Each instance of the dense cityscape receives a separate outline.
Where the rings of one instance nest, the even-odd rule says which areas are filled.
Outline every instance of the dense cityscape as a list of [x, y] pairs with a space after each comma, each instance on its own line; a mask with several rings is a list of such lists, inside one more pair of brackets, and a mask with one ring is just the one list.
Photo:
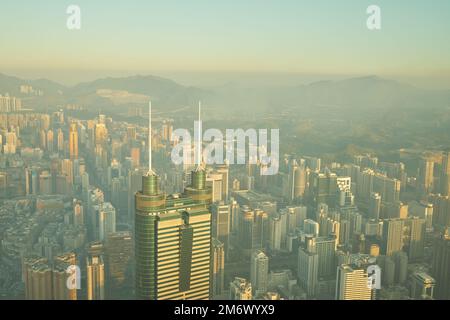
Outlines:
[[108, 310], [130, 316], [143, 307], [142, 315], [160, 319], [234, 318], [252, 316], [282, 319], [312, 312], [314, 319], [326, 309], [334, 315], [357, 313], [340, 300], [371, 300], [360, 314], [384, 316], [384, 309], [375, 306], [401, 300], [410, 305], [398, 310], [415, 312], [416, 301], [450, 301], [450, 58], [450, 2], [446, 0], [378, 0], [374, 3], [358, 0], [276, 1], [185, 1], [40, 1], [2, 1], [0, 77], [0, 299], [14, 308], [14, 316], [27, 309], [13, 303], [43, 305], [42, 300], [70, 304], [59, 316], [85, 311], [73, 305], [93, 308], [77, 318]]
[[[71, 104], [47, 113], [27, 109], [21, 99], [6, 94], [1, 98], [0, 217], [1, 259], [0, 294], [3, 299], [89, 299], [153, 299], [295, 300], [316, 299], [331, 300], [450, 299], [450, 152], [444, 150], [420, 153], [404, 149], [399, 151], [399, 159], [418, 164], [411, 176], [403, 162], [385, 162], [374, 154], [358, 154], [349, 162], [326, 162], [316, 155], [282, 154], [277, 175], [260, 175], [260, 163], [239, 165], [172, 164], [171, 152], [176, 142], [173, 137], [175, 118], [154, 117], [149, 141], [149, 128], [145, 121], [149, 114], [144, 106], [132, 109], [142, 118], [144, 125], [117, 120], [100, 113], [88, 119], [78, 119], [75, 111], [83, 108]], [[74, 288], [67, 285], [73, 265], [80, 269]], [[24, 85], [19, 90], [25, 95], [38, 91]], [[377, 280], [369, 272], [378, 267]]]

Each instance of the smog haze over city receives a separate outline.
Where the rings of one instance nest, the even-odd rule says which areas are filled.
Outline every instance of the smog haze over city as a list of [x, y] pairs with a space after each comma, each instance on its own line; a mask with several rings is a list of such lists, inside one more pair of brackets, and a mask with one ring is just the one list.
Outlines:
[[[287, 300], [301, 301], [322, 300], [450, 300], [450, 12], [450, 1], [324, 0], [172, 1], [55, 1], [8, 0], [2, 2], [0, 70], [0, 300], [184, 300], [169, 310], [175, 318], [183, 316], [279, 315]], [[210, 300], [197, 309], [188, 300]]]

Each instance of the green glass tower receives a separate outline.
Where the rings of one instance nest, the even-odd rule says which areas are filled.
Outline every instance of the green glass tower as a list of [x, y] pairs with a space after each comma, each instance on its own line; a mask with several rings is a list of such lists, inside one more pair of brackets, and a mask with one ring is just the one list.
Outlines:
[[158, 177], [153, 173], [144, 176], [142, 191], [136, 193], [135, 241], [136, 263], [136, 294], [138, 299], [153, 300], [160, 300], [171, 299], [176, 300], [209, 299], [209, 290], [211, 277], [210, 270], [211, 244], [211, 214], [209, 208], [211, 200], [211, 190], [206, 187], [206, 174], [204, 170], [197, 170], [192, 173], [192, 186], [187, 187], [183, 195], [166, 196], [158, 190]]

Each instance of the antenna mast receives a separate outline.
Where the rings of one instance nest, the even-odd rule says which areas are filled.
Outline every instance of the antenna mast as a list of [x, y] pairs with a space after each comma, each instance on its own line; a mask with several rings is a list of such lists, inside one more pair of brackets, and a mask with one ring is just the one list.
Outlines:
[[152, 128], [152, 104], [150, 99], [149, 104], [149, 124], [148, 133], [149, 155], [148, 153], [149, 158], [148, 167], [149, 169], [148, 174], [150, 175], [154, 174], [153, 170], [152, 169]]

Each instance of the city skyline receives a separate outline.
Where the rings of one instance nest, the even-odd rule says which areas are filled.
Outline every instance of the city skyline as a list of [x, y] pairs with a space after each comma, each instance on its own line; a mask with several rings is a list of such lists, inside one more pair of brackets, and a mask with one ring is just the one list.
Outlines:
[[[0, 27], [3, 45], [0, 63], [0, 300], [145, 300], [152, 312], [168, 306], [169, 316], [280, 316], [294, 300], [294, 308], [316, 309], [314, 301], [347, 300], [450, 300], [450, 59], [450, 3], [446, 1], [403, 0], [293, 1], [158, 1], [130, 0], [126, 2], [86, 1], [53, 3], [21, 0], [4, 4]], [[170, 304], [152, 303], [157, 300], [178, 300]], [[201, 308], [189, 300], [203, 300]]]

